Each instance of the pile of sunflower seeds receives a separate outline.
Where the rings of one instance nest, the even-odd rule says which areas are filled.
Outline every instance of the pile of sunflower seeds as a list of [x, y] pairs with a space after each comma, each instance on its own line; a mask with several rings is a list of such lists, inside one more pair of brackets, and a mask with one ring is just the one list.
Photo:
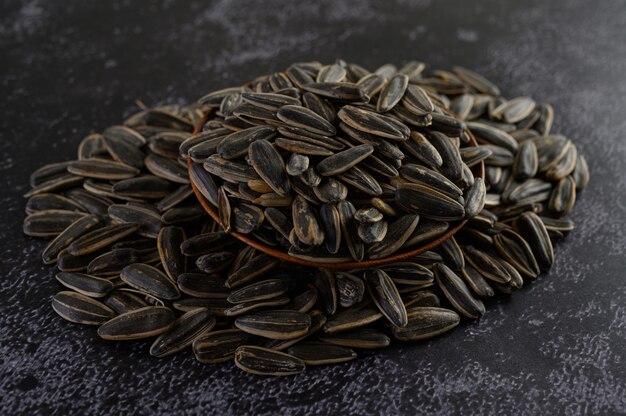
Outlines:
[[[213, 92], [189, 107], [143, 108], [122, 123], [86, 137], [79, 145], [77, 159], [44, 166], [32, 173], [23, 229], [28, 236], [52, 238], [41, 256], [45, 264], [57, 264], [56, 278], [65, 289], [52, 298], [52, 308], [67, 321], [97, 326], [99, 337], [109, 340], [154, 339], [149, 353], [160, 358], [191, 347], [200, 363], [234, 362], [240, 368], [256, 375], [287, 375], [300, 373], [309, 365], [333, 364], [355, 359], [358, 350], [388, 347], [392, 339], [411, 342], [433, 337], [456, 327], [462, 317], [477, 320], [486, 310], [483, 302], [499, 293], [510, 294], [549, 269], [554, 261], [553, 245], [575, 227], [571, 220], [562, 217], [572, 209], [577, 195], [589, 182], [588, 165], [568, 138], [552, 134], [553, 108], [525, 97], [506, 100], [492, 82], [465, 68], [425, 71], [425, 64], [412, 61], [399, 69], [388, 63], [374, 72], [341, 61], [325, 66], [317, 62], [295, 63], [285, 71], [258, 78], [248, 85]], [[461, 231], [432, 251], [380, 267], [339, 271], [293, 265], [263, 254], [228, 235], [231, 228], [300, 257], [325, 262], [379, 258], [432, 241], [457, 221], [467, 219]], [[218, 211], [223, 227], [210, 218], [192, 194], [191, 182]], [[484, 181], [471, 172], [482, 164], [486, 167]], [[469, 130], [480, 146], [469, 146]]]

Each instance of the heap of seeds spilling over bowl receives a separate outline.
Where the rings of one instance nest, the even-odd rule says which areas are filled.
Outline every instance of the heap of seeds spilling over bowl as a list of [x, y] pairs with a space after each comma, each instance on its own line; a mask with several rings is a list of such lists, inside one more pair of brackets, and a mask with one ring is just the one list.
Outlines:
[[[553, 244], [574, 228], [572, 221], [564, 218], [589, 180], [587, 164], [569, 139], [551, 133], [553, 108], [527, 97], [504, 99], [496, 86], [481, 76], [464, 68], [428, 71], [421, 62], [410, 62], [399, 69], [389, 63], [373, 72], [339, 60], [330, 66], [314, 62], [292, 64], [287, 70], [258, 78], [248, 84], [212, 92], [188, 107], [143, 108], [122, 123], [86, 137], [79, 145], [77, 159], [43, 166], [32, 174], [23, 231], [29, 236], [53, 238], [43, 252], [43, 263], [58, 265], [57, 281], [66, 288], [52, 298], [52, 308], [67, 321], [98, 326], [98, 336], [109, 341], [153, 338], [149, 353], [160, 358], [191, 347], [199, 362], [208, 363], [234, 362], [239, 368], [255, 374], [288, 375], [303, 372], [307, 366], [352, 361], [360, 350], [387, 347], [392, 340], [417, 341], [441, 334], [457, 326], [461, 318], [478, 319], [486, 310], [483, 302], [499, 293], [510, 294], [549, 269], [554, 261]], [[292, 263], [303, 260], [317, 268]]]

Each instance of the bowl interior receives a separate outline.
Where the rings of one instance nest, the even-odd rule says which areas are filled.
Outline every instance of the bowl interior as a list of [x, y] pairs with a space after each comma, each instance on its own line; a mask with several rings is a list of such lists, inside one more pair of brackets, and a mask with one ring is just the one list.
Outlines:
[[[229, 234], [248, 245], [264, 253], [288, 262], [313, 267], [322, 267], [330, 269], [352, 269], [368, 267], [375, 267], [406, 260], [412, 257], [435, 248], [444, 242], [455, 234], [466, 224], [467, 220], [465, 219], [456, 222], [452, 222], [450, 227], [445, 233], [434, 240], [423, 245], [417, 246], [405, 251], [380, 259], [365, 260], [358, 262], [354, 261], [344, 262], [316, 262], [292, 256], [285, 251], [275, 249], [255, 239], [254, 237], [239, 233], [233, 230], [229, 231]], [[192, 188], [198, 200], [205, 210], [217, 223], [221, 225], [218, 213], [212, 205], [200, 192], [195, 185], [191, 182]], [[472, 168], [473, 175], [478, 178], [484, 178], [484, 163], [481, 162]], [[198, 133], [213, 112], [209, 111], [205, 115], [195, 127], [194, 134]], [[467, 130], [470, 141], [470, 146], [477, 146], [477, 143], [473, 135]], [[194, 162], [188, 159], [188, 166], [190, 169]]]

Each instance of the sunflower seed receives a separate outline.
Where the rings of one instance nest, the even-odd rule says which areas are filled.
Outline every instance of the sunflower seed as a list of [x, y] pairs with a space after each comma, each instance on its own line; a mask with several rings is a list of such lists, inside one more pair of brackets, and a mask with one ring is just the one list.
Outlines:
[[377, 309], [371, 307], [359, 308], [351, 308], [336, 314], [334, 318], [327, 321], [323, 328], [324, 333], [333, 334], [343, 332], [361, 327], [372, 323], [383, 317], [383, 314]]
[[228, 301], [234, 304], [237, 304], [247, 302], [264, 300], [278, 297], [286, 293], [288, 289], [288, 287], [285, 281], [281, 279], [269, 279], [260, 282], [254, 283], [231, 292], [228, 297]]
[[164, 270], [170, 279], [176, 280], [180, 274], [185, 272], [187, 263], [186, 259], [181, 250], [181, 245], [186, 239], [185, 230], [179, 227], [169, 226], [161, 229], [158, 235], [157, 242], [157, 246], [162, 265]]
[[315, 214], [309, 202], [300, 196], [298, 196], [293, 200], [292, 213], [292, 219], [294, 226], [294, 230], [299, 240], [305, 244], [315, 246], [322, 244], [324, 241], [324, 233], [320, 227]]
[[408, 324], [404, 327], [393, 326], [392, 333], [395, 338], [402, 341], [415, 341], [430, 338], [441, 334], [450, 330], [459, 324], [460, 320], [459, 316], [453, 311], [448, 309], [435, 307], [419, 307], [411, 310], [408, 316]]
[[368, 99], [363, 90], [359, 85], [347, 82], [312, 82], [301, 86], [302, 89], [320, 96], [335, 100], [353, 102], [366, 102]]
[[455, 309], [468, 318], [477, 318], [481, 316], [485, 313], [485, 308], [483, 303], [473, 295], [460, 277], [458, 276], [443, 263], [436, 263], [433, 268], [436, 281], [438, 285]]
[[210, 363], [212, 364], [225, 362], [233, 359], [237, 348], [242, 345], [248, 343], [254, 336], [238, 329], [225, 329], [227, 330], [213, 331], [200, 336], [193, 341], [193, 350], [197, 360], [203, 363]]
[[94, 228], [101, 226], [101, 221], [96, 215], [88, 215], [78, 219], [65, 228], [61, 233], [54, 238], [43, 251], [42, 256], [44, 264], [51, 264], [56, 262], [59, 253], [77, 239]]
[[103, 303], [114, 311], [118, 315], [148, 306], [147, 303], [136, 295], [128, 291], [114, 290], [104, 299]]
[[545, 271], [550, 269], [554, 261], [554, 256], [553, 247], [549, 237], [548, 232], [543, 222], [535, 213], [529, 212], [523, 212], [514, 222], [515, 228], [526, 242], [527, 241], [533, 252], [535, 258], [541, 270]]
[[147, 338], [159, 335], [170, 330], [175, 322], [175, 316], [171, 309], [161, 306], [149, 306], [134, 310], [124, 313], [102, 324], [98, 329], [98, 334], [101, 338], [109, 340], [131, 340]]
[[285, 310], [275, 310], [260, 312], [238, 317], [235, 321], [235, 325], [240, 329], [251, 334], [265, 337], [271, 339], [287, 339], [296, 338], [305, 334], [311, 324], [310, 316], [301, 312]]
[[108, 246], [130, 235], [139, 230], [139, 225], [135, 224], [118, 224], [97, 229], [83, 235], [73, 242], [68, 247], [68, 251], [71, 255], [76, 256], [92, 253]]
[[407, 183], [405, 184], [400, 184], [395, 192], [395, 199], [397, 203], [407, 210], [417, 213], [427, 218], [440, 221], [451, 221], [463, 218], [465, 214], [465, 209], [459, 202], [440, 192], [430, 187], [413, 183]]
[[236, 366], [245, 371], [252, 374], [282, 376], [293, 375], [301, 373], [305, 371], [305, 363], [301, 359], [285, 353], [261, 347], [244, 345], [237, 348], [235, 355], [235, 362]]
[[367, 270], [364, 275], [370, 295], [379, 309], [393, 325], [401, 327], [407, 325], [407, 315], [405, 307], [395, 285], [389, 276], [383, 270]]
[[99, 325], [114, 317], [114, 311], [105, 305], [80, 293], [69, 291], [63, 291], [56, 294], [52, 299], [52, 307], [56, 313], [66, 320], [71, 322], [89, 325]]
[[100, 179], [113, 180], [133, 178], [135, 176], [140, 172], [137, 168], [123, 163], [100, 159], [86, 159], [82, 160], [76, 161], [74, 163], [67, 167], [68, 172], [83, 177]]
[[125, 283], [134, 288], [161, 299], [172, 300], [176, 299], [180, 297], [180, 293], [175, 283], [171, 280], [163, 273], [154, 267], [144, 264], [136, 263], [125, 267], [121, 272], [120, 276]]
[[200, 336], [209, 331], [215, 326], [216, 320], [205, 308], [199, 308], [194, 310], [187, 312], [177, 319], [169, 331], [161, 335], [155, 340], [150, 349], [150, 355], [161, 358], [178, 352], [188, 347]]
[[99, 255], [89, 262], [86, 269], [87, 273], [102, 276], [112, 276], [119, 275], [123, 268], [133, 263], [141, 261], [142, 255], [137, 250], [130, 248], [124, 248], [120, 249], [113, 249], [112, 251]]

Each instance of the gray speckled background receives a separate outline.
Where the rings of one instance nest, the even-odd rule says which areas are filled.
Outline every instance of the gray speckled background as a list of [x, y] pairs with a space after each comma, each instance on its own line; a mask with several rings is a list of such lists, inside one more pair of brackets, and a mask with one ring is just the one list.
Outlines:
[[[294, 415], [299, 414], [528, 414], [626, 414], [626, 4], [621, 0], [505, 1], [392, 1], [228, 2], [37, 0], [1, 0], [0, 13], [0, 187], [2, 207], [0, 234], [0, 414], [218, 414]], [[67, 159], [84, 135], [118, 121], [132, 110], [136, 97], [149, 104], [190, 101], [209, 90], [250, 79], [254, 75], [282, 69], [292, 61], [316, 59], [330, 62], [339, 56], [371, 67], [415, 58], [443, 68], [458, 63], [478, 70], [501, 85], [506, 95], [528, 94], [553, 103], [556, 110], [555, 130], [570, 136], [587, 156], [593, 175], [572, 216], [579, 227], [559, 246], [554, 270], [511, 298], [492, 305], [485, 317], [435, 340], [362, 355], [357, 361], [336, 367], [314, 368], [300, 376], [275, 380], [250, 376], [231, 366], [205, 366], [196, 362], [189, 351], [164, 360], [148, 357], [146, 343], [108, 343], [97, 338], [94, 330], [63, 322], [49, 307], [50, 296], [60, 289], [51, 270], [41, 265], [38, 256], [45, 243], [20, 235], [28, 173], [41, 164]]]

